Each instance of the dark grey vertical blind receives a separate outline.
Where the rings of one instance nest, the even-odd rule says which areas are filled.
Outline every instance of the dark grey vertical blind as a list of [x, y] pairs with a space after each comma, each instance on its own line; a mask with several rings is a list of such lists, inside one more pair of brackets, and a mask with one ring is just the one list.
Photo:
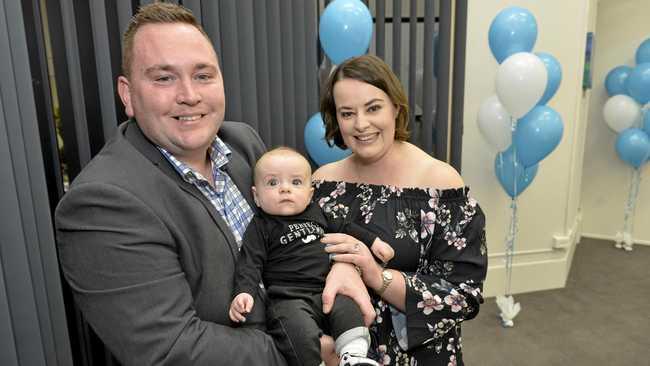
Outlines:
[[[370, 51], [386, 61], [400, 79], [407, 93], [410, 110], [411, 141], [439, 159], [448, 160], [448, 156], [444, 153], [447, 149], [449, 143], [448, 139], [441, 139], [445, 134], [438, 136], [438, 132], [448, 130], [449, 118], [448, 109], [438, 107], [440, 103], [448, 103], [449, 79], [448, 75], [438, 78], [441, 63], [448, 65], [453, 49], [438, 46], [440, 37], [450, 38], [452, 21], [442, 22], [441, 9], [453, 7], [452, 0], [371, 0], [369, 3], [371, 11], [375, 18], [374, 42], [371, 46]], [[449, 72], [448, 68], [443, 68], [444, 72]], [[452, 16], [450, 11], [445, 16]]]
[[[267, 145], [290, 145], [304, 151], [302, 132], [309, 115], [318, 112], [318, 63], [317, 2], [300, 0], [276, 0], [256, 1], [252, 0], [224, 1], [186, 0], [174, 2], [189, 7], [200, 20], [214, 44], [222, 66], [226, 93], [226, 119], [246, 122], [258, 130]], [[63, 20], [50, 25], [50, 34], [62, 34], [62, 54], [56, 55], [55, 69], [57, 88], [62, 91], [61, 109], [69, 112], [62, 115], [63, 132], [66, 148], [74, 149], [79, 160], [78, 167], [85, 165], [96, 151], [91, 148], [97, 139], [104, 141], [114, 132], [118, 123], [125, 119], [115, 88], [115, 81], [120, 72], [121, 55], [120, 38], [136, 8], [152, 1], [136, 1], [134, 7], [130, 1], [98, 0], [86, 3], [69, 0], [48, 1], [48, 16]], [[84, 51], [93, 53], [90, 58], [85, 58]], [[71, 175], [75, 176], [79, 169], [72, 169]], [[90, 14], [89, 19], [84, 18], [83, 14]]]
[[41, 151], [37, 108], [27, 41], [25, 20], [32, 20], [31, 7], [26, 6], [30, 14], [24, 17], [20, 2], [5, 0], [0, 0], [0, 65], [0, 121], [0, 197], [0, 308], [0, 364], [9, 366], [18, 365], [68, 365], [72, 363], [69, 340], [65, 320], [65, 314], [51, 222], [48, 195]]
[[422, 95], [421, 94], [422, 101], [420, 102], [422, 113], [421, 135], [424, 136], [423, 142], [427, 148], [432, 149], [433, 143], [433, 128], [436, 123], [435, 118], [435, 107], [434, 90], [436, 83], [434, 69], [436, 66], [434, 63], [434, 53], [438, 52], [435, 48], [434, 40], [435, 28], [435, 17], [436, 9], [434, 1], [425, 1], [425, 7], [423, 45], [423, 63], [421, 83]]
[[[267, 145], [290, 145], [304, 152], [303, 129], [308, 118], [318, 111], [318, 66], [324, 56], [319, 49], [317, 29], [319, 12], [327, 2], [296, 0], [250, 0], [228, 1], [185, 0], [179, 2], [195, 12], [212, 40], [221, 62], [226, 92], [226, 119], [246, 122], [258, 130]], [[69, 172], [73, 177], [87, 162], [125, 117], [115, 90], [115, 79], [119, 75], [121, 59], [120, 37], [137, 7], [150, 1], [98, 0], [86, 3], [69, 0], [47, 1], [48, 17], [63, 19], [50, 25], [53, 46], [61, 45], [54, 54], [57, 89], [61, 95], [60, 113], [66, 150], [75, 151], [75, 158], [70, 157]], [[437, 90], [447, 90], [451, 80], [445, 72], [437, 79], [433, 69], [450, 70], [441, 66], [449, 60], [451, 22], [438, 16], [439, 9], [451, 8], [451, 0], [376, 0], [367, 2], [375, 18], [375, 40], [370, 51], [386, 59], [401, 79], [407, 91], [412, 113], [413, 142], [434, 155], [447, 160], [449, 107], [440, 104], [448, 104], [447, 92], [437, 94]], [[433, 34], [437, 32], [444, 48], [434, 50]], [[436, 51], [442, 64], [434, 65]]]

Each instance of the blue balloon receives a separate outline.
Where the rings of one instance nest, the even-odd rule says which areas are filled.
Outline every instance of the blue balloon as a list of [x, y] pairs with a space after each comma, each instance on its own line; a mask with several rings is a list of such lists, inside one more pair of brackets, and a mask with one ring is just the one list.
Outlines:
[[631, 73], [626, 82], [626, 87], [629, 95], [635, 99], [638, 102], [643, 105], [650, 101], [650, 62], [648, 63], [643, 63], [636, 66]]
[[642, 130], [637, 128], [629, 128], [620, 133], [617, 138], [616, 145], [616, 150], [620, 158], [625, 162], [636, 168], [638, 168], [642, 166], [650, 156], [650, 139], [646, 133]]
[[538, 52], [534, 54], [539, 57], [543, 62], [546, 68], [547, 72], [547, 83], [546, 88], [542, 97], [538, 103], [538, 105], [544, 105], [554, 96], [560, 85], [562, 78], [562, 70], [560, 64], [555, 57], [550, 54], [542, 52]]
[[319, 166], [332, 162], [340, 160], [351, 154], [349, 149], [344, 150], [334, 145], [330, 147], [325, 140], [325, 126], [320, 113], [313, 114], [305, 126], [304, 133], [304, 140], [307, 151], [312, 160]]
[[489, 31], [489, 45], [492, 52], [498, 63], [500, 63], [511, 55], [520, 52], [531, 52], [536, 41], [537, 33], [537, 24], [535, 18], [529, 10], [519, 7], [512, 6], [503, 10], [495, 17], [490, 26]]
[[538, 170], [538, 165], [534, 165], [525, 169], [518, 160], [515, 159], [513, 145], [503, 152], [498, 153], [495, 159], [495, 173], [502, 187], [511, 198], [515, 198], [525, 190], [535, 178]]
[[563, 132], [563, 123], [560, 115], [554, 110], [547, 106], [536, 106], [528, 113], [518, 120], [517, 126], [513, 138], [513, 144], [516, 146], [518, 159], [524, 167], [530, 167], [536, 164], [550, 154], [558, 145], [561, 140]]
[[368, 49], [371, 40], [373, 24], [372, 17], [367, 7], [359, 0], [335, 0], [326, 7], [320, 19], [319, 32], [321, 46], [327, 55], [334, 64], [339, 64], [349, 58], [365, 54]]
[[624, 65], [620, 65], [610, 70], [606, 77], [605, 82], [605, 86], [609, 96], [612, 96], [622, 94], [627, 95], [627, 91], [626, 82], [633, 69], [632, 67]]
[[635, 59], [637, 64], [646, 63], [650, 62], [650, 38], [648, 38], [641, 43], [637, 50], [635, 55]]

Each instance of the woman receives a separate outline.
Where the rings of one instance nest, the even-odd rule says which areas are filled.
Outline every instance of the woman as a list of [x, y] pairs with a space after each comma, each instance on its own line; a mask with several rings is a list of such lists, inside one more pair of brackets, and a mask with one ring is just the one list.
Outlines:
[[369, 290], [378, 315], [371, 327], [373, 357], [385, 365], [462, 365], [460, 322], [476, 316], [482, 302], [481, 291], [487, 268], [487, 259], [483, 212], [472, 198], [458, 173], [446, 163], [437, 160], [408, 142], [408, 106], [405, 94], [397, 78], [386, 64], [375, 56], [366, 55], [344, 61], [330, 76], [321, 100], [321, 110], [326, 126], [326, 137], [342, 148], [351, 148], [352, 154], [345, 159], [323, 166], [314, 173], [316, 191], [314, 198], [326, 213], [362, 223], [394, 248], [395, 256], [384, 269], [374, 260], [367, 247], [352, 237], [344, 234], [328, 234], [324, 242], [330, 244], [326, 250], [335, 254], [334, 261], [351, 263], [358, 267], [363, 281]]

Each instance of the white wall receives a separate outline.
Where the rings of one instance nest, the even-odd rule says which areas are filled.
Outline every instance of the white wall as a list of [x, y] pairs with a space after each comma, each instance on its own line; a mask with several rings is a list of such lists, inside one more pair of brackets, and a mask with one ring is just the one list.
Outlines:
[[582, 94], [582, 83], [586, 32], [593, 27], [596, 0], [544, 0], [482, 0], [469, 2], [466, 56], [466, 69], [462, 174], [467, 184], [471, 186], [473, 194], [479, 201], [487, 215], [487, 233], [490, 264], [485, 292], [489, 296], [503, 293], [505, 279], [503, 261], [504, 243], [510, 220], [509, 198], [502, 190], [494, 174], [494, 159], [496, 152], [482, 139], [476, 124], [477, 112], [482, 101], [495, 93], [494, 81], [498, 64], [490, 52], [488, 41], [488, 30], [491, 22], [499, 11], [509, 6], [523, 6], [535, 15], [538, 26], [538, 37], [533, 52], [542, 51], [552, 53], [562, 65], [563, 79], [560, 88], [548, 105], [555, 109], [562, 116], [565, 128], [561, 143], [553, 153], [542, 162], [534, 182], [519, 197], [519, 231], [516, 238], [512, 288], [513, 293], [555, 288], [564, 286], [575, 247], [576, 233], [580, 231], [580, 185], [586, 121], [584, 112], [590, 93]]
[[[582, 193], [583, 205], [583, 236], [611, 239], [623, 228], [624, 207], [627, 201], [632, 169], [618, 158], [614, 147], [617, 134], [608, 128], [602, 116], [602, 108], [608, 97], [604, 85], [604, 80], [608, 72], [614, 67], [620, 65], [635, 66], [634, 55], [639, 44], [645, 39], [650, 37], [650, 0], [600, 0], [598, 7], [595, 41], [593, 94], [589, 105], [583, 177], [584, 183]], [[633, 237], [637, 243], [650, 244], [650, 178], [650, 170], [647, 163], [643, 170], [636, 211]]]

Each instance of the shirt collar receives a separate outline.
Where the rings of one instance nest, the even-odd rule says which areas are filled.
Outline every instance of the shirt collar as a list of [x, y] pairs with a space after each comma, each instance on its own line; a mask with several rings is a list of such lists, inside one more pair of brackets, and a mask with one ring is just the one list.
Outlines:
[[228, 163], [230, 157], [231, 151], [225, 143], [217, 136], [214, 140], [209, 148], [209, 154], [213, 164], [215, 168], [220, 168]]
[[[198, 172], [197, 172], [188, 165], [176, 158], [175, 156], [165, 149], [156, 145], [158, 149], [163, 155], [172, 165], [182, 178], [187, 182], [193, 184], [198, 180], [207, 180]], [[217, 136], [216, 137], [208, 148], [208, 153], [210, 157], [213, 169], [219, 169], [229, 162], [231, 151], [225, 143]]]

